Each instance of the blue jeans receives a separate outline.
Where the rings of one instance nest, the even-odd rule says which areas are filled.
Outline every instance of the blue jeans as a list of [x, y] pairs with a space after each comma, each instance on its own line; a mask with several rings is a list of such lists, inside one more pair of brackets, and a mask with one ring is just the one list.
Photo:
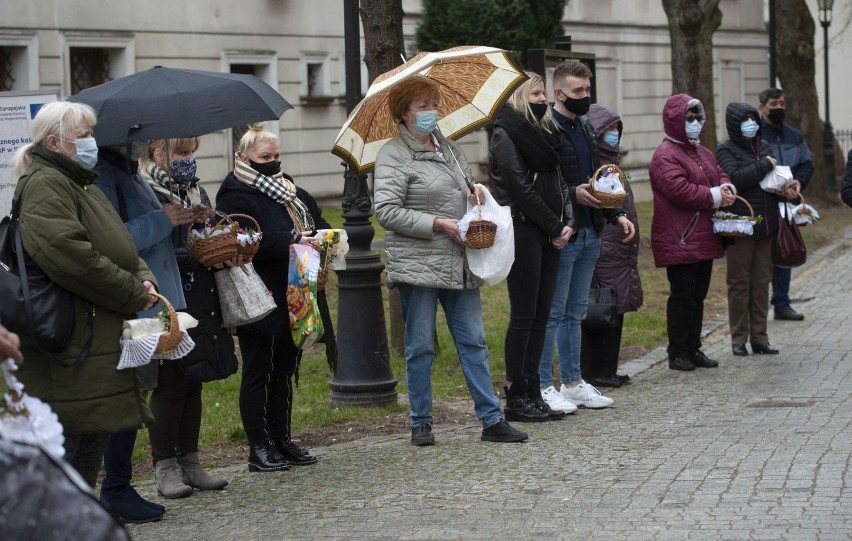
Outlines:
[[772, 292], [771, 303], [776, 314], [783, 311], [791, 306], [791, 302], [789, 296], [789, 292], [792, 268], [787, 268], [775, 266], [772, 279]]
[[476, 414], [485, 428], [502, 420], [499, 405], [499, 400], [494, 391], [489, 365], [482, 315], [482, 308], [478, 289], [453, 290], [415, 286], [408, 284], [398, 284], [405, 329], [406, 380], [410, 405], [411, 427], [433, 423], [430, 413], [432, 402], [431, 369], [435, 354], [434, 346], [436, 327], [437, 305], [439, 301], [444, 310], [448, 326], [454, 341], [468, 388], [474, 404]]
[[561, 250], [556, 288], [551, 306], [540, 364], [540, 385], [545, 388], [553, 384], [553, 369], [554, 343], [558, 351], [558, 358], [561, 382], [566, 383], [582, 379], [581, 366], [581, 322], [585, 316], [588, 305], [588, 296], [595, 266], [600, 253], [601, 243], [599, 235], [593, 226], [580, 228], [575, 240]]

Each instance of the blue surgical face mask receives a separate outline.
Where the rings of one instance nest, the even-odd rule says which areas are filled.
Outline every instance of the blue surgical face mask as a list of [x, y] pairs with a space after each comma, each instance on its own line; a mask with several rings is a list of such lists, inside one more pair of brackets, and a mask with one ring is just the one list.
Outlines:
[[741, 131], [743, 136], [747, 138], [751, 138], [755, 136], [759, 129], [759, 125], [753, 119], [749, 119], [741, 123]]
[[686, 134], [689, 139], [698, 139], [701, 132], [702, 124], [698, 120], [694, 120], [691, 122], [685, 122], [685, 126]]
[[603, 141], [609, 146], [614, 149], [619, 146], [619, 139], [620, 139], [618, 131], [608, 131], [604, 133]]
[[170, 169], [171, 177], [177, 183], [185, 185], [190, 183], [195, 179], [197, 168], [197, 163], [195, 158], [187, 158], [189, 159], [173, 160], [171, 163]]
[[433, 131], [436, 127], [438, 122], [438, 113], [435, 109], [431, 111], [420, 111], [416, 112], [416, 120], [412, 127], [422, 135], [427, 135]]
[[97, 143], [93, 137], [87, 137], [85, 138], [79, 138], [74, 141], [76, 150], [76, 154], [72, 159], [87, 169], [94, 169], [97, 162], [98, 152]]

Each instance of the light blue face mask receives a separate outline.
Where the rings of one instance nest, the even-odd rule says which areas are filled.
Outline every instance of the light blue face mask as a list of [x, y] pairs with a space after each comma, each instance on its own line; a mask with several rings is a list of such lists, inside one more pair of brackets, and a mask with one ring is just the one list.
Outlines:
[[77, 163], [90, 170], [94, 168], [97, 162], [98, 152], [97, 143], [93, 137], [87, 137], [85, 138], [79, 138], [74, 141], [76, 150], [76, 154], [73, 158]]
[[747, 138], [751, 138], [755, 136], [759, 130], [759, 126], [753, 119], [749, 119], [741, 123], [741, 131], [743, 136]]
[[603, 141], [611, 148], [616, 149], [619, 145], [619, 135], [618, 131], [608, 131], [604, 133]]
[[685, 126], [686, 134], [689, 139], [698, 139], [701, 132], [702, 124], [698, 120], [694, 120], [691, 122], [685, 122]]
[[416, 120], [413, 126], [416, 131], [422, 135], [427, 135], [433, 131], [436, 127], [438, 122], [438, 113], [435, 109], [431, 111], [420, 111], [416, 112]]

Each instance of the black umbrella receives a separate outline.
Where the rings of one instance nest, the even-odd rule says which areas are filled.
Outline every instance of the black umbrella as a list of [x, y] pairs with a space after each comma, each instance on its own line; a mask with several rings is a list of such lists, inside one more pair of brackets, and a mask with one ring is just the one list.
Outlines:
[[98, 121], [94, 130], [94, 136], [99, 146], [124, 143], [128, 141], [201, 136], [219, 130], [266, 120], [278, 120], [285, 111], [293, 108], [278, 92], [257, 77], [250, 75], [156, 67], [84, 90], [68, 99], [72, 101], [84, 103], [94, 107]]

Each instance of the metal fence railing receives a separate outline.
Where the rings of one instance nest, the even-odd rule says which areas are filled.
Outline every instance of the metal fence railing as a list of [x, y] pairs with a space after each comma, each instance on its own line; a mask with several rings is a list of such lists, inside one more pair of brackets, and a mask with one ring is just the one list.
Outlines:
[[849, 150], [852, 149], [852, 130], [846, 129], [847, 130], [839, 129], [841, 130], [834, 129], [834, 135], [835, 139], [840, 147], [842, 151], [842, 156], [845, 158], [848, 154]]

